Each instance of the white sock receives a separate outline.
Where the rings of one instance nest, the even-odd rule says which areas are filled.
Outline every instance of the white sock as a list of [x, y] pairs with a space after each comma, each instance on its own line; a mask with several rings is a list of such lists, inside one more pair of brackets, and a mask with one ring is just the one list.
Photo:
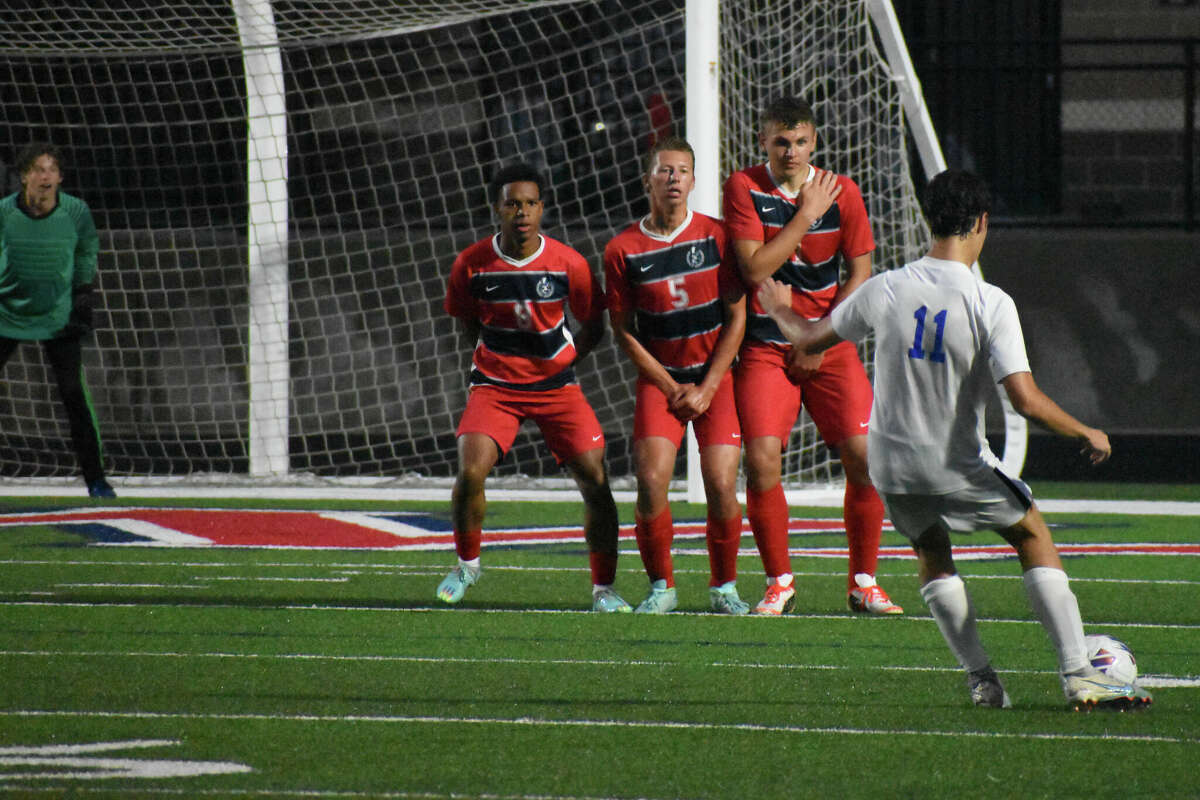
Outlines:
[[1084, 635], [1077, 599], [1069, 587], [1068, 578], [1064, 570], [1048, 567], [1034, 567], [1023, 574], [1023, 580], [1029, 601], [1036, 615], [1048, 634], [1057, 652], [1061, 673], [1069, 673], [1085, 668], [1088, 664]]
[[791, 586], [793, 582], [793, 575], [790, 573], [786, 573], [773, 577], [770, 580], [784, 588]]
[[925, 584], [920, 590], [923, 600], [929, 608], [945, 640], [962, 667], [969, 673], [989, 666], [989, 659], [978, 635], [973, 607], [962, 580], [957, 574], [948, 577], [936, 579]]
[[481, 565], [480, 557], [468, 560], [458, 559], [460, 566], [468, 568], [474, 573], [478, 573], [480, 570], [480, 563]]

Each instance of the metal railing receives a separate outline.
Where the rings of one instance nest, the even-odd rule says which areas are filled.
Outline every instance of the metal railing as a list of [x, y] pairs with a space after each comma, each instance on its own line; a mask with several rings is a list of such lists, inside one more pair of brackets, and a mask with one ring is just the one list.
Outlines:
[[1200, 178], [1197, 119], [1200, 38], [1079, 39], [1007, 41], [944, 40], [910, 42], [927, 101], [950, 166], [974, 169], [989, 179], [997, 195], [997, 223], [1027, 226], [1116, 224], [1129, 227], [1163, 226], [1193, 230], [1200, 228], [1197, 192]]

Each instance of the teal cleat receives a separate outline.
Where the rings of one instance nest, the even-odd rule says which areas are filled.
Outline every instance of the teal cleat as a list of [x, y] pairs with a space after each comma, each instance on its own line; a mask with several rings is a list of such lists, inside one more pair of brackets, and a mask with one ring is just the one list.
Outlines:
[[640, 614], [665, 614], [677, 608], [677, 593], [675, 587], [667, 587], [665, 579], [659, 579], [652, 582], [651, 590], [649, 594], [633, 612]]
[[468, 587], [478, 582], [480, 577], [481, 569], [473, 569], [460, 562], [437, 587], [437, 598], [447, 604], [456, 604], [461, 601]]
[[593, 612], [602, 613], [628, 613], [632, 611], [632, 607], [625, 601], [610, 587], [607, 587], [593, 592]]
[[734, 580], [718, 586], [710, 587], [710, 604], [713, 612], [732, 615], [745, 615], [749, 613], [750, 607], [748, 603], [739, 598]]

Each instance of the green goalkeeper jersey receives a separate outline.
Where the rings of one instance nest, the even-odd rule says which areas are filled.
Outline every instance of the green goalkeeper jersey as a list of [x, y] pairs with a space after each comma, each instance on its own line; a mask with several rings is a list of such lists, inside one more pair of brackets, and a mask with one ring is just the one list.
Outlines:
[[89, 207], [83, 200], [59, 191], [57, 207], [49, 214], [39, 218], [30, 217], [18, 202], [18, 193], [0, 199], [0, 337], [27, 340], [52, 339], [66, 324], [71, 313], [74, 287], [92, 284], [96, 273], [99, 239]]

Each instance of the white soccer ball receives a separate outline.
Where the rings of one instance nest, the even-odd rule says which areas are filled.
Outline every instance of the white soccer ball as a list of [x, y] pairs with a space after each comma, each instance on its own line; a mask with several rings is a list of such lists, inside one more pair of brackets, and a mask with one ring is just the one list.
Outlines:
[[1085, 635], [1085, 641], [1088, 659], [1095, 668], [1111, 677], [1129, 684], [1134, 684], [1139, 676], [1135, 657], [1130, 648], [1123, 642], [1111, 636], [1102, 634]]

